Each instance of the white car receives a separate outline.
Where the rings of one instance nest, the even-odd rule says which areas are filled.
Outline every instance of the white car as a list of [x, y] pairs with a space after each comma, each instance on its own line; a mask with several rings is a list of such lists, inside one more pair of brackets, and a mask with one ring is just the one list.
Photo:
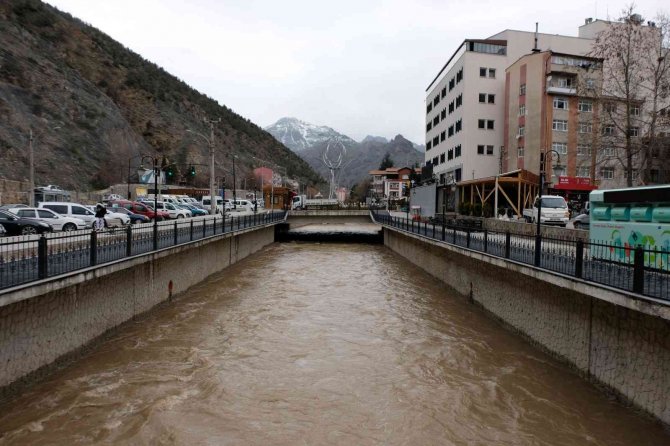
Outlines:
[[190, 211], [185, 209], [179, 208], [171, 203], [160, 201], [156, 202], [159, 211], [166, 211], [169, 215], [170, 219], [175, 219], [186, 218], [193, 217]]
[[[130, 219], [128, 215], [118, 212], [112, 212], [107, 209], [107, 211], [104, 217], [106, 224], [107, 228], [120, 228], [130, 224]], [[95, 214], [95, 206], [85, 206], [90, 210]]]
[[66, 232], [85, 229], [88, 225], [84, 220], [77, 218], [63, 216], [49, 209], [43, 208], [11, 208], [10, 211], [18, 216], [40, 220], [51, 225], [54, 231], [64, 231]]

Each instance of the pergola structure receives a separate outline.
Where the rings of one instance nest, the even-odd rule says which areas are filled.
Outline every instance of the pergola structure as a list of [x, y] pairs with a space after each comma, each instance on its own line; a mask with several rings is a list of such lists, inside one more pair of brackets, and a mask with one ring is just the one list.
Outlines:
[[538, 192], [539, 176], [524, 169], [520, 169], [494, 176], [460, 182], [456, 184], [459, 194], [459, 203], [468, 202], [472, 205], [480, 202], [482, 206], [489, 202], [495, 213], [500, 206], [508, 206], [513, 210], [517, 217], [521, 217], [523, 209], [531, 206]]

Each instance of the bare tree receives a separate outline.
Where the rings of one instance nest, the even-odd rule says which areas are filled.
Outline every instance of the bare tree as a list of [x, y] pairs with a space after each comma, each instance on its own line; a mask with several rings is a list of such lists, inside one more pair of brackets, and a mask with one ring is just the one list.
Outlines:
[[631, 5], [623, 10], [618, 22], [611, 22], [597, 37], [590, 55], [603, 59], [603, 81], [599, 101], [602, 107], [601, 137], [599, 147], [594, 147], [600, 160], [616, 160], [624, 169], [627, 187], [633, 186], [635, 168], [649, 165], [645, 161], [656, 137], [658, 115], [663, 83], [668, 71], [661, 28], [650, 22], [645, 27], [643, 18], [635, 12], [635, 6]]

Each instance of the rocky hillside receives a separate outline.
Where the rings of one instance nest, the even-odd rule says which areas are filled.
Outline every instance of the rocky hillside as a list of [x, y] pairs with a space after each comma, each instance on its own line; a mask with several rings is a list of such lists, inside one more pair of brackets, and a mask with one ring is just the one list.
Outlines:
[[383, 137], [367, 135], [360, 143], [326, 126], [318, 126], [293, 118], [282, 118], [274, 124], [265, 128], [270, 133], [277, 139], [300, 155], [310, 166], [325, 178], [329, 178], [329, 171], [324, 162], [324, 153], [328, 145], [331, 145], [327, 158], [331, 161], [337, 160], [340, 151], [344, 148], [344, 155], [339, 174], [339, 186], [350, 187], [366, 179], [369, 171], [378, 168], [386, 153], [390, 155], [396, 166], [411, 166], [424, 164], [424, 155], [419, 146], [399, 135], [390, 141]]
[[195, 185], [207, 185], [206, 167], [208, 154], [207, 142], [186, 130], [210, 135], [204, 119], [222, 119], [214, 127], [217, 176], [223, 176], [230, 167], [232, 154], [238, 157], [238, 176], [261, 164], [254, 157], [278, 163], [302, 182], [316, 183], [322, 180], [306, 163], [261, 128], [176, 78], [91, 26], [36, 0], [1, 0], [0, 5], [0, 157], [0, 177], [22, 181], [28, 177], [28, 152], [30, 131], [34, 136], [36, 179], [38, 184], [57, 184], [70, 189], [84, 190], [127, 181], [129, 158], [132, 174], [141, 154], [163, 156], [176, 165], [178, 179], [192, 163], [197, 166]]

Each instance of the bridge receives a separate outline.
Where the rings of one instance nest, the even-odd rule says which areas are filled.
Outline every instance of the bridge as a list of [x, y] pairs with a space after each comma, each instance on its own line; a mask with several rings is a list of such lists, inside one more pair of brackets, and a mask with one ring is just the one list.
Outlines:
[[670, 299], [667, 267], [642, 254], [643, 262], [621, 263], [595, 256], [593, 248], [583, 241], [528, 237], [464, 227], [432, 225], [367, 210], [277, 212], [242, 216], [231, 219], [207, 218], [133, 227], [112, 233], [99, 234], [87, 232], [5, 240], [0, 245], [0, 363], [8, 365], [0, 372], [0, 395], [18, 391], [24, 382], [45, 375], [59, 358], [69, 357], [99, 337], [223, 269], [279, 240], [383, 242], [387, 247], [494, 315], [533, 343], [574, 367], [585, 377], [605, 385], [625, 400], [670, 424], [670, 375], [661, 371], [670, 369], [670, 348], [666, 341], [670, 333]]

